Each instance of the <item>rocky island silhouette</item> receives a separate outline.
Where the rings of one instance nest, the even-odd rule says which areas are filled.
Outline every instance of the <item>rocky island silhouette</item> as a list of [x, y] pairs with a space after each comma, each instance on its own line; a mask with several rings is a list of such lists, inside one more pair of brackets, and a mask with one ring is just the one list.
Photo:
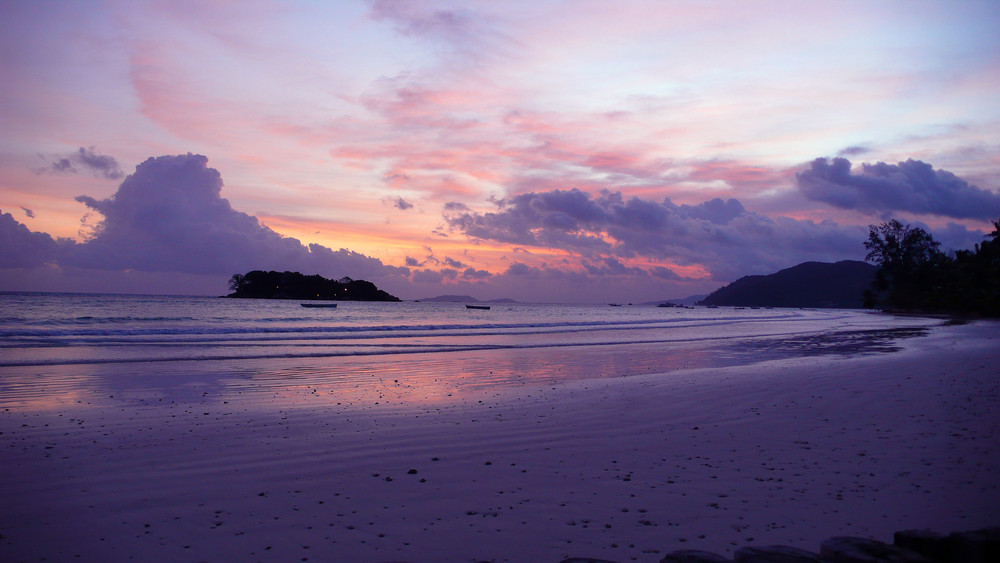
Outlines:
[[274, 299], [318, 300], [371, 301], [400, 301], [400, 299], [379, 288], [372, 282], [344, 277], [337, 280], [328, 279], [318, 275], [305, 275], [301, 273], [287, 271], [283, 272], [254, 270], [245, 274], [234, 274], [229, 282], [229, 288], [234, 292], [225, 296], [231, 298]]

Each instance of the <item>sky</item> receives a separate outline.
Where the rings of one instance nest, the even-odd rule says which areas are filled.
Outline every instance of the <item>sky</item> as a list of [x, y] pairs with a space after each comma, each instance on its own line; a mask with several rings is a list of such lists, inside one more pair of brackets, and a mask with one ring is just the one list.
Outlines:
[[863, 260], [868, 226], [892, 218], [926, 229], [947, 249], [972, 248], [1000, 215], [1000, 2], [874, 2], [578, 0], [487, 1], [385, 0], [298, 1], [2, 0], [0, 9], [0, 290], [154, 293], [222, 295], [232, 274], [263, 268], [367, 280], [406, 300], [448, 294], [547, 302], [640, 302], [705, 294], [744, 275], [771, 273], [803, 261]]

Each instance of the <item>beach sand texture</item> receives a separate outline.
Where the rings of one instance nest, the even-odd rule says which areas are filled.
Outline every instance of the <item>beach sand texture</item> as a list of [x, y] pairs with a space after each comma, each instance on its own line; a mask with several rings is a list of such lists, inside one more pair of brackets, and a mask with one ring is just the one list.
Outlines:
[[412, 561], [557, 561], [570, 555], [652, 563], [673, 549], [702, 549], [731, 555], [740, 546], [782, 544], [813, 550], [829, 535], [856, 535], [890, 541], [894, 530], [928, 527], [943, 532], [1000, 524], [1000, 325], [987, 322], [933, 328], [928, 336], [903, 340], [901, 352], [855, 356], [833, 355], [779, 360], [749, 365], [468, 391], [451, 397], [429, 391], [425, 401], [402, 401], [405, 373], [384, 381], [378, 396], [347, 404], [331, 394], [318, 374], [280, 385], [227, 389], [177, 371], [184, 384], [170, 393], [147, 394], [128, 389], [113, 397], [79, 391], [79, 366], [66, 366], [64, 377], [33, 388], [4, 386], [0, 391], [8, 406], [0, 410], [0, 559], [7, 561]]

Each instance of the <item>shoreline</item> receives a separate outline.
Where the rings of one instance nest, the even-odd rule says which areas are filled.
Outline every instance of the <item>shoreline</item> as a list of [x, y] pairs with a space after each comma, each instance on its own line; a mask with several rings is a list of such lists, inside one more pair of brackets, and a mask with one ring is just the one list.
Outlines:
[[478, 390], [420, 405], [339, 406], [308, 380], [254, 393], [241, 393], [191, 384], [186, 399], [130, 396], [87, 406], [58, 403], [49, 411], [0, 410], [5, 460], [0, 488], [7, 507], [0, 519], [0, 556], [7, 560], [72, 559], [218, 560], [471, 561], [557, 561], [571, 555], [651, 562], [676, 549], [702, 549], [730, 555], [738, 546], [782, 544], [811, 549], [829, 535], [858, 535], [888, 541], [895, 529], [930, 528], [943, 532], [996, 525], [1000, 518], [1000, 490], [993, 477], [1000, 472], [1000, 425], [994, 415], [1000, 392], [994, 372], [1000, 349], [1000, 324], [978, 322], [932, 328], [928, 336], [900, 340], [903, 350], [876, 355], [800, 357], [746, 365]]

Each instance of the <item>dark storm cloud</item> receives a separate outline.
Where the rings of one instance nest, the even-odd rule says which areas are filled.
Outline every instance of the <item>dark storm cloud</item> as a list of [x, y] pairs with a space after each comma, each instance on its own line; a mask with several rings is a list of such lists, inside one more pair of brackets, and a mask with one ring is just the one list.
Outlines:
[[882, 162], [861, 165], [860, 173], [853, 173], [851, 163], [845, 158], [818, 158], [805, 170], [796, 175], [798, 189], [810, 199], [827, 203], [840, 208], [858, 210], [876, 214], [900, 211], [965, 219], [988, 219], [1000, 217], [1000, 195], [970, 184], [948, 171], [933, 169], [930, 164], [911, 159], [894, 165]]
[[[842, 227], [831, 222], [816, 223], [780, 217], [772, 218], [747, 211], [739, 201], [715, 199], [696, 205], [675, 205], [669, 199], [659, 202], [634, 197], [626, 199], [618, 192], [603, 192], [596, 198], [578, 189], [521, 194], [500, 202], [498, 212], [477, 213], [467, 209], [446, 209], [444, 216], [450, 226], [472, 237], [518, 244], [565, 249], [586, 258], [585, 268], [594, 275], [638, 274], [639, 269], [626, 267], [621, 260], [635, 257], [670, 261], [679, 265], [700, 265], [707, 268], [715, 279], [730, 280], [748, 273], [769, 272], [808, 260], [859, 259], [865, 234], [863, 227]], [[667, 271], [643, 272], [669, 278]], [[515, 269], [509, 269], [507, 275], [525, 275]]]
[[39, 173], [49, 172], [69, 174], [75, 174], [83, 171], [103, 178], [114, 180], [121, 179], [124, 175], [116, 159], [110, 156], [98, 154], [93, 147], [86, 148], [80, 147], [77, 151], [68, 155], [58, 157], [45, 169], [35, 170]]
[[101, 200], [81, 195], [76, 199], [103, 216], [86, 242], [77, 245], [60, 257], [63, 264], [93, 269], [204, 274], [231, 274], [256, 269], [294, 270], [340, 277], [345, 275], [373, 280], [397, 274], [406, 276], [408, 269], [385, 266], [377, 259], [344, 249], [336, 250], [314, 244], [304, 245], [297, 239], [282, 236], [263, 225], [254, 217], [233, 209], [227, 199], [221, 197], [222, 179], [217, 170], [207, 167], [207, 157], [188, 154], [151, 158], [137, 166], [135, 172], [127, 177], [113, 196]]

